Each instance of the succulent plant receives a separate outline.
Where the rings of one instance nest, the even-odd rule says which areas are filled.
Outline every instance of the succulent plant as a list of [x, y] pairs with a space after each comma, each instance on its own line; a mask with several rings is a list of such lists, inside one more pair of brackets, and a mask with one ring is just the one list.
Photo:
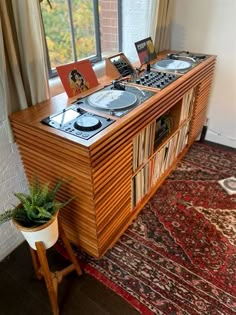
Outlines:
[[21, 225], [25, 227], [36, 227], [45, 223], [51, 219], [60, 209], [70, 202], [74, 198], [71, 198], [65, 202], [60, 202], [55, 200], [56, 194], [64, 182], [63, 180], [58, 180], [51, 190], [48, 183], [41, 185], [38, 179], [35, 178], [32, 185], [29, 186], [29, 194], [20, 193], [20, 192], [14, 194], [21, 203], [17, 206], [0, 214], [0, 225], [12, 219], [13, 219]]

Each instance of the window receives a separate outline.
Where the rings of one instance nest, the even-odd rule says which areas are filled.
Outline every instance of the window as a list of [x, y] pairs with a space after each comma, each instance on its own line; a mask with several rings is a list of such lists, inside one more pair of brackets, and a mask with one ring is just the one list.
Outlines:
[[41, 0], [41, 8], [45, 33], [48, 56], [48, 65], [50, 78], [56, 74], [56, 66], [76, 61], [82, 59], [88, 58], [93, 62], [99, 61], [104, 57], [117, 53], [119, 50], [119, 43], [120, 7], [121, 1], [117, 0]]
[[55, 68], [56, 66], [76, 61], [81, 59], [88, 58], [94, 63], [103, 59], [104, 57], [114, 55], [122, 51], [131, 62], [137, 61], [138, 59], [134, 43], [142, 39], [150, 36], [152, 23], [151, 19], [153, 10], [157, 0], [91, 0], [40, 0], [48, 53], [48, 65], [50, 77], [57, 75]]

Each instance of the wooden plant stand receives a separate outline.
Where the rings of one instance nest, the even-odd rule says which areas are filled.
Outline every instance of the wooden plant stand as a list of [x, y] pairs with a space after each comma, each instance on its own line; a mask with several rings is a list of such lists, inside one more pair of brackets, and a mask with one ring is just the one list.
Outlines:
[[65, 268], [59, 271], [51, 272], [49, 266], [46, 254], [46, 250], [42, 242], [37, 242], [35, 243], [37, 251], [30, 247], [30, 252], [32, 257], [33, 265], [36, 275], [38, 279], [44, 278], [47, 288], [52, 309], [54, 315], [59, 315], [59, 309], [57, 300], [58, 284], [62, 281], [63, 277], [70, 273], [71, 271], [76, 270], [77, 275], [81, 275], [82, 271], [78, 262], [74, 254], [70, 244], [63, 229], [62, 225], [58, 221], [59, 229], [59, 233], [60, 237], [64, 244], [68, 255], [72, 263]]

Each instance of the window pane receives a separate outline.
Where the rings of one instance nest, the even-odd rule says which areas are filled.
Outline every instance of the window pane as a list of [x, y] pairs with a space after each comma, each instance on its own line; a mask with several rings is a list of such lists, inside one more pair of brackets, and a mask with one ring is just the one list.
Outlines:
[[93, 1], [83, 0], [71, 0], [72, 8], [72, 12], [74, 31], [77, 60], [85, 58], [94, 56], [97, 54], [96, 49], [95, 35], [94, 14]]
[[42, 13], [44, 24], [49, 55], [51, 65], [51, 69], [55, 68], [58, 65], [65, 64], [74, 61], [72, 46], [71, 37], [71, 30], [70, 26], [67, 0], [55, 0], [51, 1], [52, 5], [52, 10], [46, 1], [42, 1], [41, 4]]

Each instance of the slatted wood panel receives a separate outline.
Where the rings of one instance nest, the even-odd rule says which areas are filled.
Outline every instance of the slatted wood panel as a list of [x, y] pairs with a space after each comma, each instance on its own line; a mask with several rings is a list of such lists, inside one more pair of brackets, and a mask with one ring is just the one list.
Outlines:
[[191, 124], [189, 139], [189, 143], [192, 144], [195, 140], [197, 136], [201, 133], [202, 129], [207, 117], [207, 108], [212, 82], [213, 77], [214, 73], [212, 68], [212, 71], [209, 71], [207, 75], [203, 78], [202, 82], [197, 86], [196, 91], [195, 105], [194, 105]]
[[94, 257], [100, 257], [120, 236], [136, 216], [170, 171], [170, 169], [166, 171], [164, 176], [150, 191], [135, 210], [131, 208], [131, 191], [133, 151], [133, 139], [141, 130], [179, 102], [185, 93], [194, 87], [198, 87], [191, 125], [190, 144], [200, 131], [204, 120], [214, 68], [215, 58], [212, 56], [197, 66], [147, 101], [114, 123], [96, 136], [86, 141], [41, 124], [40, 120], [53, 113], [58, 103], [62, 108], [69, 102], [62, 96], [15, 114], [11, 116], [13, 129], [20, 151], [25, 170], [28, 178], [35, 174], [43, 181], [53, 181], [61, 177], [71, 178], [71, 182], [67, 183], [58, 197], [61, 201], [72, 195], [78, 196], [73, 202], [62, 210], [60, 214], [66, 233], [69, 239]]
[[59, 200], [65, 200], [72, 196], [77, 198], [60, 211], [60, 215], [67, 234], [70, 240], [74, 243], [88, 250], [93, 256], [98, 256], [96, 216], [94, 209], [94, 195], [92, 181], [92, 172], [90, 162], [89, 150], [78, 145], [69, 142], [57, 137], [46, 135], [38, 130], [32, 129], [26, 126], [13, 121], [13, 129], [19, 148], [27, 176], [30, 180], [36, 174], [39, 179], [43, 182], [49, 182], [54, 181], [59, 178], [69, 179], [70, 181], [61, 189], [61, 193], [58, 197]]

